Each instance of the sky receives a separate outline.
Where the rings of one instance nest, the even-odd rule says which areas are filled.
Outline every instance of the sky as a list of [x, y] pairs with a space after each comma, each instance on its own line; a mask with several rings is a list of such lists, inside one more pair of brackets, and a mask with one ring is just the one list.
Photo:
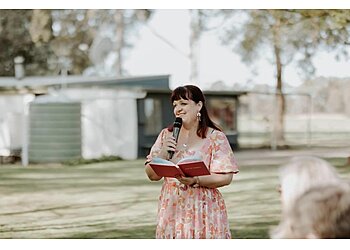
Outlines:
[[[138, 38], [128, 56], [125, 66], [129, 74], [134, 75], [140, 75], [167, 74], [171, 75], [171, 88], [184, 84], [189, 82], [190, 70], [190, 60], [183, 54], [188, 54], [189, 50], [189, 10], [158, 10], [149, 23], [149, 26], [173, 45], [175, 49], [159, 38], [147, 27], [140, 29]], [[243, 63], [239, 55], [234, 52], [228, 47], [221, 44], [215, 32], [206, 33], [201, 39], [200, 47], [199, 80], [197, 84], [203, 88], [210, 88], [211, 84], [218, 81], [222, 81], [228, 86], [232, 86], [236, 83], [247, 85], [248, 84], [266, 84], [272, 86], [276, 84], [274, 66], [263, 57], [255, 63], [256, 74], [252, 73], [254, 67]], [[346, 61], [337, 62], [331, 53], [321, 52], [313, 59], [316, 70], [314, 77], [320, 76], [329, 77], [349, 77], [350, 73], [350, 64]], [[304, 82], [299, 68], [293, 62], [285, 68], [284, 75], [285, 82], [292, 86], [299, 86]]]

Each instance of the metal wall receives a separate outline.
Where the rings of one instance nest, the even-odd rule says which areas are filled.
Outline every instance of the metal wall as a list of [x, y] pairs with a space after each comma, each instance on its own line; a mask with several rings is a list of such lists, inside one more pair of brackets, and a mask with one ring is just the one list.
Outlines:
[[34, 163], [39, 163], [60, 162], [80, 158], [82, 153], [81, 150], [81, 103], [31, 103], [30, 108], [29, 145], [28, 154], [29, 162]]

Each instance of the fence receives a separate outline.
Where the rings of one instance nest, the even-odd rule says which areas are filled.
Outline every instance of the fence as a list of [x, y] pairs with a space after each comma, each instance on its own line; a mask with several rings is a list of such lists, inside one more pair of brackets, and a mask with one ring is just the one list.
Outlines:
[[[284, 121], [284, 133], [286, 145], [295, 147], [300, 146], [350, 146], [350, 117], [345, 113], [330, 113], [315, 111], [314, 104], [316, 98], [306, 94], [285, 94], [286, 106]], [[273, 124], [276, 112], [275, 95], [271, 93], [250, 93], [240, 98], [240, 106], [238, 118], [239, 143], [241, 148], [273, 147]]]

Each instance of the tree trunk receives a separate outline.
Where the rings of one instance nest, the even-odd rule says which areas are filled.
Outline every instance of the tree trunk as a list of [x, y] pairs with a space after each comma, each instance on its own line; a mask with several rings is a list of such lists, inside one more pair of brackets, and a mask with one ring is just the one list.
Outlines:
[[49, 42], [52, 37], [52, 23], [51, 10], [46, 10], [34, 9], [32, 15], [31, 22], [29, 28], [29, 32], [31, 36], [32, 41], [36, 44], [41, 43], [45, 43]]
[[124, 32], [125, 28], [124, 17], [124, 10], [120, 9], [116, 10], [114, 18], [115, 18], [116, 24], [116, 51], [118, 55], [118, 57], [116, 63], [116, 70], [117, 76], [122, 76], [123, 74], [123, 67], [122, 69], [123, 63], [123, 53], [122, 55], [124, 44]]
[[190, 80], [197, 83], [198, 79], [198, 71], [199, 65], [198, 67], [199, 57], [199, 43], [201, 31], [201, 23], [200, 10], [190, 10], [190, 17], [191, 21], [190, 28], [190, 52], [189, 56], [190, 62]]
[[280, 39], [279, 36], [279, 23], [274, 28], [273, 36], [274, 38], [274, 43], [273, 45], [274, 49], [274, 53], [276, 64], [277, 81], [276, 90], [276, 97], [275, 95], [276, 102], [275, 115], [273, 129], [273, 137], [271, 141], [271, 147], [274, 149], [285, 146], [284, 129], [285, 102], [285, 98], [282, 89], [283, 83], [282, 78], [282, 74], [283, 70], [282, 69], [283, 65], [281, 61]]

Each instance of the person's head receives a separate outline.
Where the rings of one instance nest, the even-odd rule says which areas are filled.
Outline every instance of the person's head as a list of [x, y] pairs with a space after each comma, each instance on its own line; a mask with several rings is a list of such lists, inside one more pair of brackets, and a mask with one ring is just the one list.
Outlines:
[[273, 230], [270, 234], [271, 238], [291, 238], [295, 239], [306, 238], [350, 238], [350, 191], [348, 183], [342, 183], [325, 185], [320, 187], [314, 187], [299, 197], [289, 211], [283, 215], [282, 220], [278, 227]]
[[339, 183], [340, 180], [336, 171], [335, 168], [326, 161], [316, 157], [307, 156], [293, 157], [290, 162], [281, 167], [279, 171], [279, 174], [281, 193], [282, 211], [286, 211], [292, 207], [296, 199], [302, 195], [305, 192], [314, 187], [319, 186], [330, 184]]
[[215, 129], [220, 130], [220, 129], [210, 118], [206, 106], [205, 98], [201, 90], [197, 86], [191, 85], [184, 85], [186, 86], [181, 86], [174, 89], [171, 95], [171, 102], [174, 108], [173, 112], [176, 117], [181, 117], [183, 121], [183, 125], [186, 126], [197, 125], [197, 135], [202, 138], [205, 138], [208, 127], [211, 127]]

